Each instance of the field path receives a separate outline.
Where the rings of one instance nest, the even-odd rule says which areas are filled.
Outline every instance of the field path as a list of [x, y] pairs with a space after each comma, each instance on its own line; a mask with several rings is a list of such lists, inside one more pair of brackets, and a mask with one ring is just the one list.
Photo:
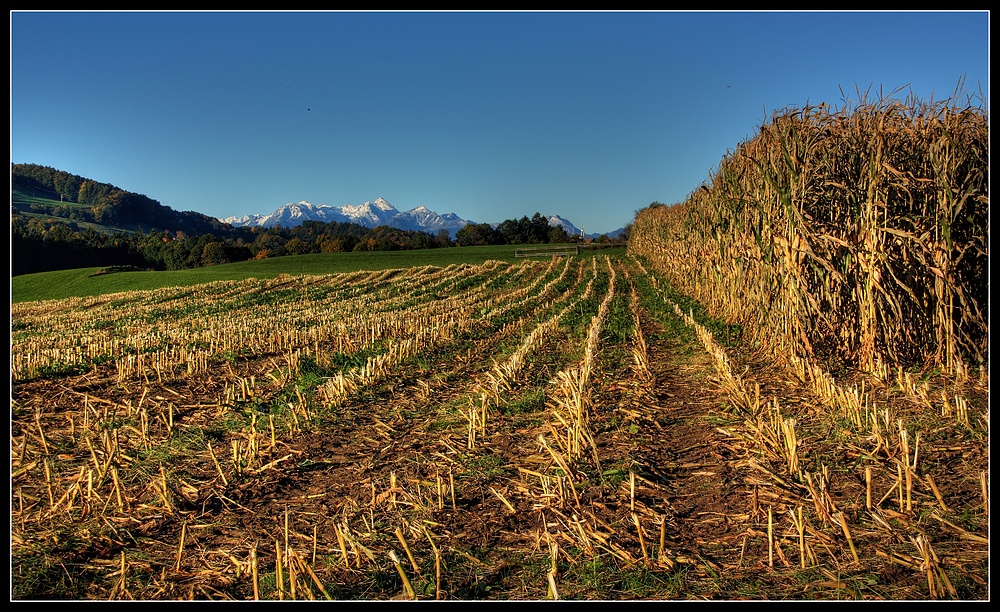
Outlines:
[[745, 517], [748, 495], [733, 471], [731, 451], [722, 443], [722, 437], [710, 424], [707, 418], [723, 400], [721, 393], [707, 382], [712, 367], [706, 355], [694, 353], [682, 358], [677, 356], [678, 337], [664, 337], [662, 331], [652, 328], [647, 331], [653, 380], [647, 383], [638, 396], [636, 411], [644, 416], [644, 422], [633, 443], [638, 472], [646, 479], [658, 485], [666, 519], [665, 540], [670, 554], [711, 562], [711, 547], [722, 545], [732, 546], [733, 537], [743, 535], [733, 522], [736, 517]]

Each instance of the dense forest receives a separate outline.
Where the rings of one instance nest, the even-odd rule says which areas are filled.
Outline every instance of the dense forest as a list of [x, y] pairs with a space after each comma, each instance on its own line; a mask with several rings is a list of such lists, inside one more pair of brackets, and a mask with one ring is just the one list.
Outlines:
[[293, 228], [237, 228], [197, 212], [177, 212], [148, 197], [45, 166], [30, 164], [12, 164], [11, 276], [69, 268], [119, 265], [156, 270], [175, 270], [281, 256], [331, 252], [378, 251], [488, 245], [562, 243], [580, 240], [559, 227], [552, 227], [541, 213], [503, 221], [495, 226], [486, 223], [470, 224], [459, 230], [453, 239], [446, 230], [433, 233], [382, 226], [369, 228], [357, 224], [309, 221]]

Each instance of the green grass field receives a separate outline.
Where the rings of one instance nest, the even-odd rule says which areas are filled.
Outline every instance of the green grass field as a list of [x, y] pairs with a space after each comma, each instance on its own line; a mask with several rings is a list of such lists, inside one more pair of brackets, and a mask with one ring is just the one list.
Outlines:
[[[515, 261], [515, 245], [460, 247], [399, 251], [332, 253], [289, 256], [177, 271], [137, 271], [96, 274], [104, 268], [81, 268], [15, 276], [11, 280], [11, 303], [42, 300], [92, 296], [125, 291], [150, 290], [170, 286], [186, 286], [222, 280], [237, 280], [251, 277], [270, 278], [284, 274], [299, 275], [320, 275], [351, 272], [361, 270], [377, 270], [426, 266], [446, 267], [453, 264], [481, 264], [488, 260]], [[595, 253], [607, 254], [624, 253], [626, 247], [616, 247], [611, 249], [581, 250], [579, 257], [591, 257]]]

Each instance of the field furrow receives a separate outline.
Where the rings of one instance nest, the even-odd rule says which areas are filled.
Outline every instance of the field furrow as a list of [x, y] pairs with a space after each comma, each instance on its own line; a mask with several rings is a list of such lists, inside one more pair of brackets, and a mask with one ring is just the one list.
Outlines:
[[736, 328], [714, 320], [636, 257], [585, 257], [219, 283], [95, 298], [17, 305], [12, 314], [11, 511], [12, 577], [31, 598], [120, 599], [724, 599], [793, 592], [816, 598], [915, 598], [931, 587], [943, 596], [979, 593], [989, 556], [983, 523], [988, 455], [983, 451], [984, 391], [974, 383], [944, 388], [900, 372], [891, 386], [836, 380], [814, 364], [771, 359]]

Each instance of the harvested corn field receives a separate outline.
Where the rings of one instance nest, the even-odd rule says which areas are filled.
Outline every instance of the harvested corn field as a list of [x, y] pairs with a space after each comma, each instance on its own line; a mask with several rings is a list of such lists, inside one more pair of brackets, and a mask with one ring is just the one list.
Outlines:
[[962, 377], [900, 369], [886, 379], [865, 375], [836, 380], [816, 362], [779, 360], [755, 332], [708, 317], [702, 305], [675, 291], [646, 257], [578, 257], [212, 283], [201, 286], [12, 305], [11, 520], [12, 599], [131, 600], [477, 600], [988, 599], [988, 379], [975, 370]]

